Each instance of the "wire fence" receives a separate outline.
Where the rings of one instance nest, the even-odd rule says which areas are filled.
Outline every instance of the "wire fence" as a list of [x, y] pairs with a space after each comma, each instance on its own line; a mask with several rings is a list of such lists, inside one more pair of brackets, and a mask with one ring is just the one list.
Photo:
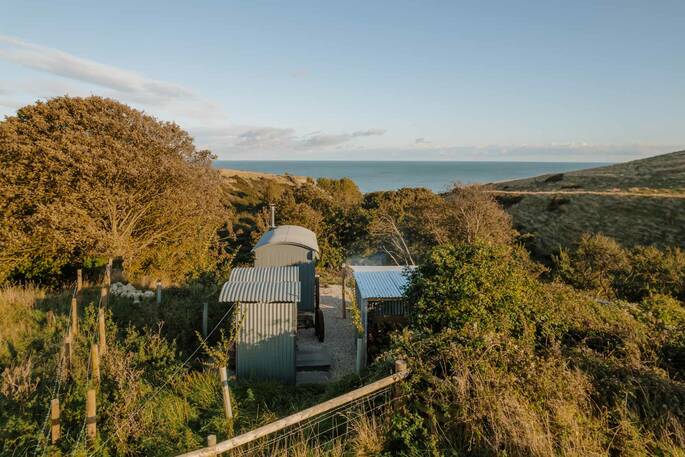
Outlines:
[[249, 456], [261, 457], [283, 455], [292, 455], [298, 451], [307, 449], [308, 453], [323, 454], [335, 448], [343, 447], [345, 443], [349, 443], [360, 427], [372, 421], [377, 424], [386, 418], [394, 399], [392, 395], [392, 387], [387, 387], [366, 397], [361, 398], [273, 433], [266, 437], [251, 441], [228, 452], [227, 455], [238, 457]]
[[193, 457], [214, 456], [219, 454], [237, 457], [254, 456], [325, 455], [333, 451], [342, 452], [357, 440], [377, 436], [387, 427], [390, 414], [395, 408], [395, 403], [400, 400], [396, 383], [400, 382], [409, 374], [405, 367], [392, 375], [272, 423], [209, 447], [184, 454], [178, 457]]

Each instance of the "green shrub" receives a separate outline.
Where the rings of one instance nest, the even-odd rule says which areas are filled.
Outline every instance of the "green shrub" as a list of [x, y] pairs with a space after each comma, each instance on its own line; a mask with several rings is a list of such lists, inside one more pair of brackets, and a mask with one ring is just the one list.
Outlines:
[[524, 332], [522, 325], [526, 317], [532, 310], [529, 304], [538, 293], [538, 284], [530, 270], [531, 264], [521, 249], [508, 246], [479, 244], [461, 244], [456, 246], [448, 245], [435, 248], [426, 261], [414, 273], [407, 293], [408, 301], [412, 303], [410, 319], [415, 328], [426, 328], [435, 333], [448, 328], [461, 331], [484, 333], [495, 330]]
[[405, 402], [394, 418], [388, 447], [397, 455], [499, 455], [516, 456], [583, 455], [665, 455], [685, 446], [685, 389], [674, 362], [667, 359], [679, 345], [669, 326], [678, 325], [682, 316], [676, 300], [656, 296], [639, 307], [622, 301], [603, 303], [560, 283], [543, 283], [538, 277], [538, 270], [519, 249], [485, 245], [438, 246], [413, 276], [407, 295], [414, 306], [411, 328], [395, 336], [391, 357], [406, 357], [412, 373], [403, 387]]
[[575, 249], [569, 251], [564, 249], [554, 258], [556, 277], [580, 289], [593, 291], [599, 296], [605, 298], [616, 298], [639, 302], [654, 294], [663, 294], [685, 299], [685, 253], [677, 247], [661, 250], [653, 246], [638, 246], [631, 249], [624, 249], [616, 241], [601, 234], [592, 235], [584, 234]]
[[629, 265], [628, 253], [614, 240], [601, 234], [592, 235], [584, 234], [579, 241], [575, 250], [569, 251], [562, 249], [554, 259], [558, 276], [564, 281], [580, 289], [596, 291], [601, 297], [612, 298], [616, 295], [615, 288], [617, 277], [624, 274]]

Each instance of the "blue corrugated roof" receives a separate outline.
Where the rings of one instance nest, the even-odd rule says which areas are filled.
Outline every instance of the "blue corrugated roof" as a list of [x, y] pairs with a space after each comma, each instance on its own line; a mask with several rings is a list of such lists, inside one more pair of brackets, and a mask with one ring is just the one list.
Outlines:
[[352, 267], [354, 278], [362, 299], [375, 298], [398, 298], [403, 296], [406, 287], [408, 283], [408, 273], [409, 267], [368, 267], [358, 268]]

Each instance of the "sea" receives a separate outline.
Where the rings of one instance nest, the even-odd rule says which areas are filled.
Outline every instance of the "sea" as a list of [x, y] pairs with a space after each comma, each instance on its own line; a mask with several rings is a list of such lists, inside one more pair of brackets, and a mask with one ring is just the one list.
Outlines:
[[558, 173], [602, 166], [611, 164], [600, 162], [524, 162], [464, 161], [236, 161], [216, 160], [213, 165], [217, 168], [226, 168], [277, 174], [287, 174], [301, 176], [338, 178], [347, 177], [353, 180], [364, 193], [378, 191], [399, 189], [405, 187], [425, 187], [437, 192], [447, 191], [455, 184], [489, 183], [553, 173]]

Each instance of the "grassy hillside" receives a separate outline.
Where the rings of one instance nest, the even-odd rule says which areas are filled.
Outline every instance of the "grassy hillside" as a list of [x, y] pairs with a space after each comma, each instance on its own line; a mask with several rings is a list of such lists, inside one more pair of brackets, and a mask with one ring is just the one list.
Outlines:
[[539, 254], [547, 255], [561, 246], [569, 246], [576, 243], [582, 233], [601, 233], [613, 237], [626, 246], [644, 245], [669, 246], [685, 246], [685, 150], [640, 160], [603, 167], [559, 174], [551, 174], [530, 178], [498, 183], [490, 185], [498, 199], [512, 216], [517, 229], [523, 233], [532, 235], [532, 246]]
[[685, 194], [685, 150], [643, 159], [602, 167], [557, 174], [550, 174], [529, 178], [498, 183], [493, 186], [499, 190], [522, 191], [593, 191], [647, 193], [678, 193]]

